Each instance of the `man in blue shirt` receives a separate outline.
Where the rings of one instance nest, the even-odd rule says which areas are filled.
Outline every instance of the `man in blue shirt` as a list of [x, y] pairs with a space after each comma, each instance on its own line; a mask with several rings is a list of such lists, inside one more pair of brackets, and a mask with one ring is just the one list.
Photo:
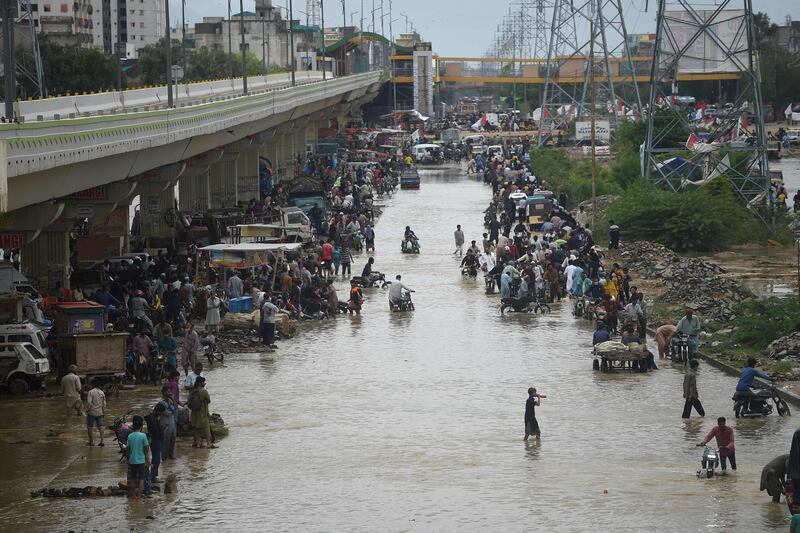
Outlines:
[[757, 362], [755, 358], [752, 357], [747, 360], [747, 365], [743, 370], [740, 376], [740, 379], [736, 387], [736, 392], [746, 392], [750, 391], [754, 378], [759, 377], [771, 381], [775, 381], [770, 375], [755, 368]]
[[593, 342], [592, 340], [593, 345], [600, 344], [598, 343], [606, 342], [610, 340], [610, 335], [606, 328], [606, 324], [601, 322], [598, 326], [598, 328], [593, 335]]

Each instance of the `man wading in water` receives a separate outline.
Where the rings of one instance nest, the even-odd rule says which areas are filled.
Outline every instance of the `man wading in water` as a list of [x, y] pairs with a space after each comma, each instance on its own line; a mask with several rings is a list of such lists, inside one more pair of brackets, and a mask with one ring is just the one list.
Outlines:
[[535, 388], [531, 387], [528, 391], [529, 396], [526, 402], [525, 419], [525, 435], [524, 440], [527, 441], [530, 436], [535, 436], [536, 440], [540, 441], [540, 431], [537, 419], [535, 413], [535, 407], [540, 405], [540, 398]]

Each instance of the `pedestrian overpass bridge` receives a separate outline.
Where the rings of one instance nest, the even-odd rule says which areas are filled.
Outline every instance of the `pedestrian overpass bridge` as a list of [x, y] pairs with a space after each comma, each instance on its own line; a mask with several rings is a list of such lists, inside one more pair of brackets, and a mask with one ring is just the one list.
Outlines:
[[69, 233], [76, 220], [89, 219], [90, 232], [95, 244], [106, 239], [109, 249], [123, 248], [129, 237], [127, 214], [132, 200], [139, 197], [142, 234], [156, 236], [171, 235], [172, 228], [165, 220], [165, 213], [175, 209], [175, 191], [177, 186], [179, 210], [195, 212], [229, 208], [258, 196], [260, 159], [267, 158], [276, 170], [290, 167], [297, 154], [305, 153], [307, 145], [316, 141], [318, 129], [329, 127], [333, 118], [343, 127], [348, 113], [374, 98], [386, 76], [382, 70], [323, 80], [320, 72], [297, 73], [294, 87], [286, 74], [250, 78], [245, 96], [240, 79], [177, 87], [174, 108], [166, 108], [166, 88], [71, 96], [16, 103], [19, 123], [0, 123], [0, 196], [0, 248], [21, 248], [24, 269], [43, 286], [65, 280], [69, 262]]

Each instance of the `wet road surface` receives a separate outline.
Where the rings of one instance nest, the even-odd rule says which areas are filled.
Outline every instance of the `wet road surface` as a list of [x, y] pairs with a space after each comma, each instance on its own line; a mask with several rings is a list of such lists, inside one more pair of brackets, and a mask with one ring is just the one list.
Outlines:
[[[698, 384], [707, 419], [681, 420], [683, 370], [666, 363], [650, 374], [604, 375], [591, 371], [591, 324], [571, 317], [567, 304], [556, 305], [549, 316], [500, 316], [497, 297], [484, 296], [482, 280], [463, 280], [452, 252], [454, 226], [461, 223], [468, 240], [480, 238], [489, 189], [455, 171], [425, 171], [420, 191], [400, 191], [390, 200], [377, 228], [376, 268], [392, 279], [398, 272], [414, 290], [415, 313], [389, 313], [385, 291], [369, 289], [361, 318], [344, 316], [310, 326], [271, 355], [247, 354], [226, 357], [226, 366], [207, 373], [212, 411], [222, 414], [231, 431], [216, 450], [192, 450], [186, 440], [179, 443], [177, 463], [162, 466], [162, 477], [173, 471], [179, 476], [179, 493], [130, 504], [122, 497], [87, 500], [31, 499], [27, 491], [46, 486], [108, 485], [125, 476], [110, 437], [105, 448], [85, 448], [84, 420], [65, 423], [61, 398], [0, 402], [0, 529], [37, 531], [100, 530], [375, 531], [719, 531], [767, 531], [788, 526], [788, 510], [757, 490], [762, 465], [789, 449], [795, 418], [731, 420], [734, 379], [702, 364]], [[738, 472], [713, 480], [696, 479], [701, 450], [694, 447], [720, 415], [728, 416], [736, 431]], [[543, 434], [541, 443], [523, 443], [523, 412], [529, 385], [548, 396], [537, 411]], [[148, 388], [108, 402], [111, 415], [153, 403], [157, 390]], [[403, 229], [409, 223], [421, 239], [422, 255], [403, 255], [398, 251]], [[366, 255], [353, 264], [359, 274]]]

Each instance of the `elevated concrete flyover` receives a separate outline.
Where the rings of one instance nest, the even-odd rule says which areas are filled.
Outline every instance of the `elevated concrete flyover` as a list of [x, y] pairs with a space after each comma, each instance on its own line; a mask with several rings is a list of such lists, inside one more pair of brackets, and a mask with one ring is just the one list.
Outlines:
[[253, 94], [177, 108], [102, 116], [0, 125], [0, 159], [7, 163], [0, 168], [0, 211], [6, 212], [63, 197], [94, 187], [132, 178], [157, 168], [189, 159], [240, 140], [342, 105], [354, 107], [377, 95], [384, 73], [377, 71]]
[[21, 248], [22, 271], [42, 289], [54, 288], [56, 282], [69, 283], [70, 255], [82, 261], [117, 255], [127, 250], [130, 237], [128, 214], [132, 204], [138, 204], [138, 223], [146, 242], [175, 239], [175, 207], [181, 212], [197, 214], [213, 210], [226, 210], [259, 196], [259, 170], [262, 159], [271, 161], [277, 175], [314, 142], [320, 128], [328, 128], [334, 116], [341, 127], [346, 123], [347, 113], [374, 98], [385, 79], [385, 73], [377, 71], [334, 79], [310, 81], [302, 85], [269, 89], [246, 96], [234, 96], [173, 108], [11, 124], [0, 124], [0, 248]]

